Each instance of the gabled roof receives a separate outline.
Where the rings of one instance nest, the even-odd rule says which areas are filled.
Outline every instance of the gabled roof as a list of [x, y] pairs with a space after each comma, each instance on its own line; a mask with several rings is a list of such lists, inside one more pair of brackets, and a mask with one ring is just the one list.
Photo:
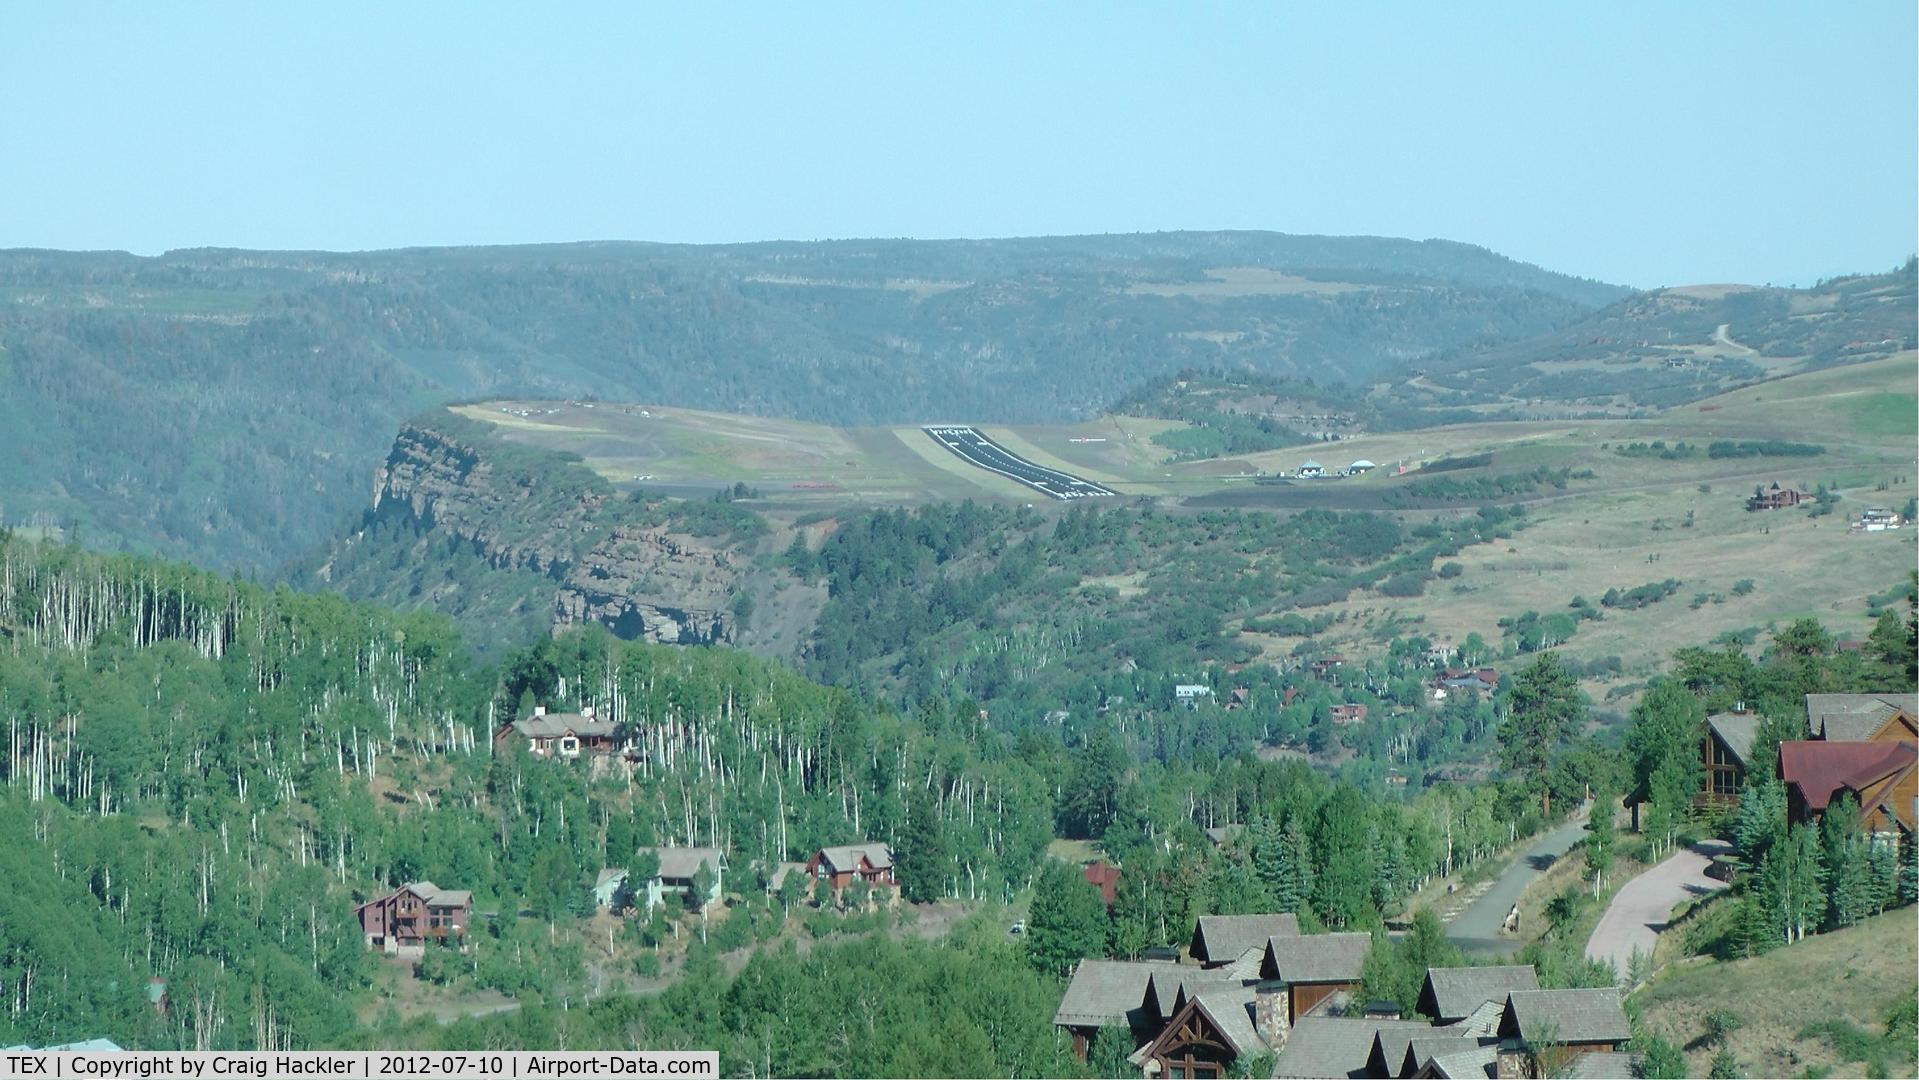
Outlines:
[[1357, 982], [1371, 946], [1371, 935], [1361, 932], [1351, 932], [1269, 938], [1261, 973], [1264, 978], [1281, 980], [1289, 984]]
[[1269, 938], [1285, 936], [1296, 936], [1300, 933], [1297, 915], [1289, 913], [1245, 915], [1205, 915], [1197, 919], [1190, 949], [1192, 956], [1203, 963], [1220, 964], [1236, 960], [1250, 949], [1263, 948]]
[[1204, 1013], [1222, 1039], [1237, 1057], [1265, 1049], [1265, 1044], [1258, 1035], [1254, 1017], [1255, 991], [1252, 986], [1242, 985], [1213, 985], [1200, 991], [1191, 1001], [1190, 1006]]
[[[1454, 1052], [1436, 1055], [1424, 1067], [1426, 1075], [1444, 1080], [1482, 1080], [1496, 1075], [1498, 1044], [1486, 1044], [1473, 1049], [1462, 1049]], [[1621, 1078], [1635, 1075], [1630, 1071], [1617, 1075]]]
[[545, 713], [516, 720], [510, 725], [517, 734], [529, 738], [558, 738], [569, 732], [582, 737], [612, 737], [617, 731], [617, 723], [603, 718], [591, 718], [575, 713]]
[[1811, 737], [1834, 741], [1863, 741], [1869, 739], [1895, 712], [1902, 711], [1911, 716], [1919, 716], [1919, 694], [1809, 694], [1805, 696], [1807, 731]]
[[603, 868], [596, 877], [594, 888], [596, 891], [606, 885], [624, 879], [627, 875], [627, 870], [619, 868]]
[[829, 869], [835, 872], [848, 872], [857, 870], [862, 859], [876, 869], [890, 869], [893, 865], [893, 852], [889, 845], [883, 843], [864, 842], [857, 844], [821, 848], [820, 853]]
[[465, 906], [471, 903], [472, 892], [465, 890], [444, 890], [428, 880], [408, 883], [383, 896], [373, 898], [355, 907], [356, 911], [394, 897], [403, 892], [410, 892], [419, 897], [430, 906]]
[[1215, 985], [1183, 1003], [1175, 1014], [1169, 1017], [1159, 1034], [1137, 1049], [1128, 1059], [1132, 1064], [1143, 1066], [1149, 1059], [1174, 1047], [1183, 1029], [1197, 1025], [1214, 1037], [1236, 1058], [1265, 1049], [1267, 1044], [1259, 1037], [1254, 1017], [1256, 989], [1246, 984]]
[[661, 847], [650, 849], [659, 861], [659, 878], [692, 879], [703, 865], [707, 866], [710, 873], [718, 874], [724, 868], [724, 856], [720, 849], [713, 847]]
[[1790, 741], [1780, 743], [1780, 777], [1787, 784], [1798, 788], [1805, 804], [1810, 810], [1823, 811], [1836, 793], [1843, 790], [1860, 791], [1879, 781], [1913, 767], [1919, 752], [1911, 742], [1862, 742]]
[[1225, 825], [1205, 828], [1201, 831], [1214, 846], [1222, 845], [1242, 834], [1245, 826], [1235, 823], [1230, 823]]
[[1727, 712], [1710, 715], [1707, 719], [1708, 727], [1727, 748], [1742, 767], [1750, 767], [1752, 747], [1760, 727], [1760, 718], [1752, 712]]
[[430, 906], [464, 906], [470, 903], [472, 895], [470, 891], [442, 889], [428, 880], [401, 887], [419, 894]]
[[1193, 997], [1205, 990], [1225, 986], [1243, 985], [1244, 980], [1220, 969], [1203, 969], [1174, 963], [1169, 969], [1152, 972], [1148, 978], [1145, 991], [1139, 1002], [1147, 1016], [1170, 1019]]
[[1442, 1022], [1450, 1022], [1471, 1016], [1478, 1009], [1489, 1002], [1502, 1003], [1513, 990], [1538, 990], [1536, 971], [1531, 965], [1496, 966], [1429, 969], [1416, 1006], [1421, 1012], [1432, 1015]]
[[1625, 1042], [1632, 1037], [1618, 988], [1609, 988], [1514, 991], [1509, 997], [1500, 1030], [1501, 1037], [1515, 1037], [1531, 1042], [1579, 1043], [1592, 1042]]
[[1286, 1045], [1276, 1054], [1274, 1077], [1325, 1078], [1363, 1075], [1379, 1032], [1389, 1029], [1433, 1030], [1426, 1023], [1414, 1021], [1303, 1016], [1293, 1024]]
[[1141, 1008], [1151, 976], [1157, 971], [1177, 969], [1179, 965], [1165, 962], [1135, 962], [1086, 959], [1081, 961], [1075, 970], [1053, 1020], [1055, 1025], [1077, 1027], [1107, 1027], [1128, 1026], [1133, 1015]]
[[1457, 1034], [1449, 1035], [1435, 1034], [1411, 1039], [1394, 1074], [1398, 1076], [1413, 1076], [1423, 1070], [1437, 1057], [1451, 1055], [1476, 1054], [1483, 1049], [1496, 1049], [1496, 1043], [1489, 1045], [1480, 1039]]

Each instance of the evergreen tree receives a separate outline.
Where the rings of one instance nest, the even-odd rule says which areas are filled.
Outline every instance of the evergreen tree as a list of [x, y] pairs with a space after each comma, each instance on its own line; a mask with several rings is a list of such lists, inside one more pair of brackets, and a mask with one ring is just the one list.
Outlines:
[[1539, 793], [1544, 814], [1550, 817], [1551, 809], [1547, 778], [1555, 751], [1568, 736], [1577, 731], [1586, 714], [1586, 698], [1556, 652], [1547, 651], [1516, 676], [1506, 697], [1506, 715], [1498, 727], [1501, 765], [1522, 778], [1529, 790]]
[[1371, 832], [1369, 806], [1355, 788], [1343, 784], [1323, 803], [1313, 843], [1316, 868], [1315, 909], [1328, 926], [1344, 927], [1360, 919], [1371, 908], [1372, 886], [1375, 875], [1375, 860], [1367, 842]]
[[1642, 798], [1649, 797], [1655, 772], [1669, 762], [1678, 761], [1688, 772], [1691, 783], [1702, 768], [1699, 750], [1706, 712], [1699, 699], [1678, 680], [1660, 678], [1633, 709], [1624, 744], [1631, 768], [1633, 789]]
[[1655, 1036], [1635, 1037], [1634, 1043], [1638, 1046], [1641, 1058], [1638, 1075], [1649, 1080], [1683, 1080], [1691, 1074], [1684, 1053], [1674, 1044]]
[[1288, 816], [1281, 847], [1281, 871], [1276, 893], [1277, 912], [1298, 913], [1313, 895], [1316, 883], [1309, 837], [1300, 815], [1294, 814]]
[[1104, 1080], [1135, 1080], [1140, 1074], [1140, 1068], [1130, 1063], [1128, 1058], [1137, 1049], [1130, 1028], [1120, 1026], [1100, 1029], [1087, 1051], [1087, 1069], [1092, 1076]]
[[1080, 959], [1107, 955], [1108, 931], [1106, 910], [1099, 892], [1074, 866], [1055, 860], [1048, 863], [1036, 881], [1025, 940], [1030, 962], [1039, 970], [1061, 976], [1069, 974]]
[[1859, 832], [1859, 812], [1856, 799], [1848, 793], [1829, 804], [1821, 823], [1821, 852], [1826, 870], [1829, 893], [1825, 921], [1826, 928], [1839, 928], [1853, 925], [1870, 913], [1873, 903], [1872, 873], [1865, 851], [1865, 844]]
[[1061, 796], [1059, 819], [1063, 834], [1073, 838], [1098, 839], [1104, 835], [1115, 815], [1116, 801], [1127, 767], [1126, 754], [1117, 737], [1108, 727], [1102, 726], [1091, 733], [1075, 752], [1071, 772]]
[[902, 898], [915, 903], [930, 903], [945, 895], [951, 859], [945, 826], [930, 794], [922, 788], [916, 788], [908, 800], [905, 831], [896, 847], [896, 872]]
[[1286, 877], [1285, 834], [1278, 820], [1268, 817], [1263, 817], [1251, 823], [1249, 830], [1252, 840], [1252, 855], [1254, 872], [1269, 899], [1276, 904], [1279, 900]]
[[1787, 801], [1784, 785], [1775, 778], [1769, 776], [1756, 784], [1749, 781], [1735, 814], [1732, 829], [1735, 849], [1748, 866], [1756, 867], [1766, 854], [1783, 838], [1786, 828]]

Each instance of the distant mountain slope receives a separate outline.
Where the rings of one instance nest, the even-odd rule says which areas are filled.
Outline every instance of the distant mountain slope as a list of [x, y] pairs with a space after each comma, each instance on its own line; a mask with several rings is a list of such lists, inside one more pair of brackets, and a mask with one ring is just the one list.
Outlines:
[[1757, 288], [1733, 285], [1666, 288], [1633, 295], [1577, 321], [1535, 337], [1477, 344], [1417, 362], [1423, 373], [1407, 399], [1434, 403], [1474, 400], [1513, 405], [1544, 402], [1623, 407], [1664, 407], [1765, 378], [1876, 359], [1919, 347], [1914, 315], [1919, 312], [1919, 262], [1912, 261], [1890, 273], [1837, 278], [1808, 289]]
[[1045, 421], [1092, 414], [1119, 388], [1197, 364], [1329, 380], [1359, 378], [1472, 341], [1540, 335], [1621, 296], [1623, 289], [1546, 272], [1461, 243], [1245, 233], [1176, 233], [971, 241], [856, 241], [699, 247], [617, 243], [340, 254], [195, 250], [144, 259], [120, 253], [0, 252], [0, 522], [78, 523], [88, 543], [126, 544], [223, 567], [266, 569], [312, 547], [360, 508], [392, 433], [404, 418], [431, 404], [489, 396], [606, 397], [852, 424], [963, 416], [992, 422]]

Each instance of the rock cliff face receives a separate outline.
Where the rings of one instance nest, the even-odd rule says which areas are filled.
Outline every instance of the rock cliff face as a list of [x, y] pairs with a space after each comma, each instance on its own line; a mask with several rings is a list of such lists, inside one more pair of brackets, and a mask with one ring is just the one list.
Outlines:
[[734, 639], [727, 601], [741, 576], [725, 553], [686, 535], [673, 534], [661, 527], [627, 527], [616, 528], [581, 559], [567, 576], [556, 597], [556, 623], [563, 624], [600, 622], [621, 638], [683, 644], [721, 644]]
[[607, 487], [579, 468], [533, 469], [489, 460], [487, 448], [416, 422], [403, 427], [377, 480], [373, 500], [374, 518], [404, 521], [425, 534], [457, 539], [493, 568], [534, 572], [554, 581], [553, 618], [556, 627], [597, 621], [622, 638], [689, 644], [728, 644], [735, 635], [728, 602], [742, 575], [727, 552], [700, 538], [670, 531], [666, 526], [619, 524], [621, 504]]

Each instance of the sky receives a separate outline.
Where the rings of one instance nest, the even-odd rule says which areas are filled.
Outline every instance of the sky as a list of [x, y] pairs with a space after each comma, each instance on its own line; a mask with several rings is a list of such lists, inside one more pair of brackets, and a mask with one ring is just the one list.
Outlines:
[[1805, 284], [1833, 274], [1890, 269], [1919, 248], [1919, 28], [1914, 3], [1292, 3], [638, 4], [408, 3], [0, 4], [0, 246], [160, 251], [199, 246], [327, 250], [610, 239], [703, 242], [861, 237], [975, 237], [1228, 228], [1455, 239], [1567, 273], [1641, 287], [1706, 282]]

